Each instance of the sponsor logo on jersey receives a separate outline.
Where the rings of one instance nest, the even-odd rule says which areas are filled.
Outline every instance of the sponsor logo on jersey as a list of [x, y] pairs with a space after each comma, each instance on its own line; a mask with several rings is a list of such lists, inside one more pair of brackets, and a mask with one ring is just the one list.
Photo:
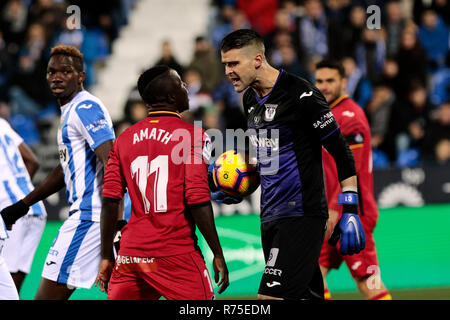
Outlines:
[[345, 110], [347, 111], [342, 112], [342, 115], [348, 117], [352, 118], [353, 117], [355, 116], [355, 113], [351, 111]]
[[320, 119], [313, 123], [314, 128], [318, 128], [322, 129], [326, 127], [329, 124], [334, 122], [334, 117], [331, 111], [320, 117]]
[[299, 99], [303, 99], [301, 98], [306, 97], [312, 96], [313, 92], [314, 91], [308, 91], [310, 92], [305, 92], [300, 95]]
[[93, 104], [85, 105], [87, 104], [83, 104], [79, 106], [78, 109], [91, 109], [92, 105]]
[[265, 109], [266, 107], [264, 118], [265, 121], [271, 121], [274, 119], [276, 112], [276, 110], [278, 106], [277, 104], [265, 104]]
[[281, 283], [276, 281], [272, 281], [271, 283], [268, 282], [266, 283], [267, 287], [271, 288], [272, 287], [279, 285], [281, 285]]
[[69, 157], [68, 150], [66, 145], [59, 145], [58, 152], [59, 150], [59, 156], [60, 160], [62, 163], [66, 163], [69, 159]]
[[352, 270], [356, 270], [361, 266], [362, 262], [360, 261], [356, 261], [351, 267]]
[[101, 129], [102, 129], [108, 126], [108, 123], [106, 119], [99, 119], [101, 120], [97, 120], [90, 124], [86, 126], [86, 129], [88, 132], [91, 131], [94, 133]]
[[254, 147], [271, 148], [273, 151], [277, 151], [279, 147], [279, 138], [274, 138], [258, 137], [255, 135], [251, 135], [250, 137], [250, 141]]

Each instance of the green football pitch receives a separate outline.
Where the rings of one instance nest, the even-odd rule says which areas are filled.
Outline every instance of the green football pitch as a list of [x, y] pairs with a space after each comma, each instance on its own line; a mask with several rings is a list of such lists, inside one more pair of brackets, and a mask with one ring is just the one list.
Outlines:
[[[443, 205], [429, 205], [418, 208], [410, 208], [402, 207], [380, 210], [380, 217], [374, 234], [377, 247], [379, 262], [383, 281], [390, 291], [394, 299], [407, 300], [450, 300], [450, 239], [448, 229], [450, 222], [450, 204]], [[264, 264], [259, 237], [259, 216], [253, 214], [216, 217], [216, 224], [230, 273], [230, 286], [222, 296], [217, 296], [218, 299], [255, 299]], [[29, 300], [33, 299], [39, 285], [42, 270], [46, 256], [62, 222], [58, 221], [48, 221], [45, 230], [35, 256], [31, 271], [25, 280], [20, 295], [21, 299]], [[334, 300], [364, 299], [357, 291], [345, 264], [339, 270], [331, 272], [327, 280]], [[70, 298], [76, 300], [104, 300], [107, 296], [95, 287], [88, 289], [78, 289]], [[208, 268], [211, 264], [212, 256], [200, 235], [199, 242], [205, 257]]]

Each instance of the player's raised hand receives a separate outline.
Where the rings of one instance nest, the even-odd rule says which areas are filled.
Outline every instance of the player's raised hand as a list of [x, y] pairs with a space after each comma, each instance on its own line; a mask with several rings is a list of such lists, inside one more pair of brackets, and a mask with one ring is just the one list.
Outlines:
[[[220, 294], [224, 292], [229, 285], [229, 275], [227, 267], [223, 256], [215, 256], [213, 260], [214, 277], [215, 283], [219, 286], [218, 293]], [[220, 275], [220, 282], [219, 279], [219, 273]]]
[[109, 281], [111, 276], [114, 265], [114, 262], [108, 259], [102, 259], [97, 277], [94, 284], [99, 287], [100, 291], [105, 292], [107, 292], [108, 288]]

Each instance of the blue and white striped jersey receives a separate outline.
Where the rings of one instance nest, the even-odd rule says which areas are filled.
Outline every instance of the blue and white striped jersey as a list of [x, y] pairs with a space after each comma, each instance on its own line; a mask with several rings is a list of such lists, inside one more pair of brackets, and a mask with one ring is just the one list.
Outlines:
[[[22, 157], [18, 148], [23, 142], [23, 139], [14, 131], [6, 120], [0, 118], [0, 210], [24, 198], [27, 194], [31, 192], [34, 188]], [[42, 216], [46, 217], [47, 213], [43, 204], [41, 201], [31, 206], [31, 207], [27, 215]]]
[[81, 90], [69, 103], [61, 107], [61, 118], [57, 138], [60, 160], [64, 175], [67, 202], [70, 206], [69, 219], [76, 219], [94, 221], [100, 221], [101, 203], [101, 197], [104, 169], [103, 163], [96, 156], [94, 150], [108, 140], [114, 140], [115, 137], [110, 116], [106, 108], [100, 100], [85, 90]]
[[[7, 228], [6, 230], [6, 225], [5, 225], [1, 215], [0, 216], [0, 240], [7, 239], [8, 237]], [[0, 251], [2, 245], [0, 241], [0, 243]]]

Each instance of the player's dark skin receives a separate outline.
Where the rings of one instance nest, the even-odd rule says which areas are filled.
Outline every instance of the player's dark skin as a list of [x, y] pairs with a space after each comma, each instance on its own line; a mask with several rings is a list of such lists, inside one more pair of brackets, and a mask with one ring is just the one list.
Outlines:
[[[50, 58], [47, 69], [47, 82], [53, 94], [57, 99], [59, 105], [62, 106], [69, 102], [79, 92], [83, 90], [83, 82], [85, 78], [85, 74], [77, 64], [72, 57], [61, 54], [57, 54]], [[64, 176], [60, 163], [46, 178], [43, 182], [24, 198], [23, 202], [29, 206], [50, 196], [65, 187]], [[69, 298], [75, 289], [69, 288], [66, 284], [62, 284], [43, 278], [42, 279], [35, 297], [36, 300], [64, 300]], [[112, 141], [107, 141], [95, 149], [95, 153], [97, 157], [103, 164], [107, 163], [109, 152], [112, 147]]]
[[[189, 212], [192, 216], [197, 226], [214, 254], [213, 264], [214, 272], [214, 279], [219, 287], [218, 292], [220, 294], [225, 291], [229, 284], [229, 278], [228, 271], [220, 244], [215, 225], [213, 212], [211, 204], [196, 208], [191, 208]], [[101, 222], [102, 248], [101, 250], [102, 260], [99, 273], [95, 282], [96, 287], [98, 285], [101, 291], [106, 292], [114, 264], [113, 243], [115, 228], [119, 213], [118, 203], [104, 200], [102, 204]], [[188, 92], [185, 84], [174, 70], [170, 71], [158, 77], [158, 83], [157, 90], [158, 94], [165, 97], [163, 102], [148, 104], [149, 111], [170, 111], [180, 113], [189, 109], [189, 105]], [[219, 274], [222, 276], [219, 280]]]

